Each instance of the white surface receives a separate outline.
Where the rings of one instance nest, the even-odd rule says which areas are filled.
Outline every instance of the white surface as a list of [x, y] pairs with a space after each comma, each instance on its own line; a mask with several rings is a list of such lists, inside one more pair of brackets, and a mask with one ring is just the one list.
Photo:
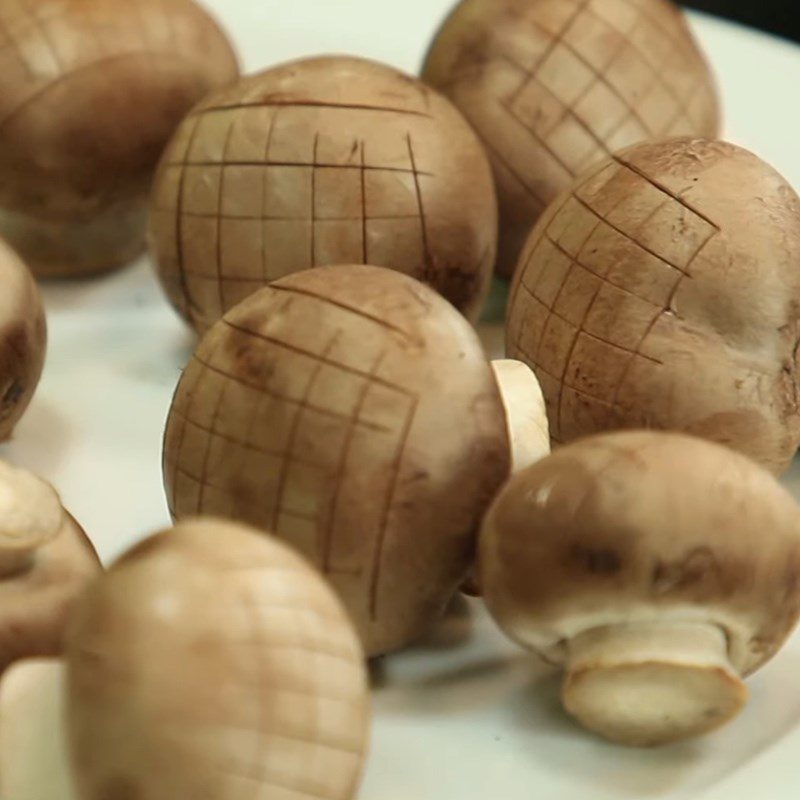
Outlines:
[[[367, 778], [360, 796], [366, 800], [642, 800], [646, 798], [700, 798], [704, 800], [750, 800], [757, 795], [776, 800], [796, 797], [800, 784], [795, 752], [800, 753], [800, 637], [796, 637], [779, 658], [750, 682], [752, 699], [745, 713], [730, 727], [705, 740], [655, 751], [630, 751], [605, 744], [581, 732], [558, 710], [557, 683], [496, 633], [486, 617], [476, 613], [471, 623], [463, 608], [427, 644], [382, 664], [384, 676], [376, 676], [374, 743]], [[45, 292], [50, 324], [50, 350], [44, 381], [13, 442], [0, 448], [0, 455], [34, 468], [54, 483], [108, 560], [146, 533], [168, 524], [160, 471], [161, 437], [172, 391], [191, 349], [191, 339], [163, 299], [145, 261], [114, 276], [82, 285], [50, 286]], [[412, 71], [419, 65], [426, 44], [448, 7], [450, 0], [403, 0], [394, 4], [377, 0], [291, 0], [286, 4], [254, 0], [216, 0], [209, 2], [234, 35], [249, 70], [282, 60], [320, 52], [348, 51], [385, 60]], [[800, 49], [723, 23], [695, 17], [696, 26], [719, 73], [727, 111], [727, 131], [800, 185], [799, 113], [795, 95], [800, 71]]]

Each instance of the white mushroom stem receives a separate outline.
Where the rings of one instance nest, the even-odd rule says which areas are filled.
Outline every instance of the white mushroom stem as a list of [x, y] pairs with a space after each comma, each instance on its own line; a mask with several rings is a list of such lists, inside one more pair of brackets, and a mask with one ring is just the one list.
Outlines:
[[[511, 455], [511, 474], [515, 474], [550, 454], [549, 427], [544, 397], [536, 376], [527, 365], [518, 360], [496, 360], [491, 363], [504, 405]], [[476, 597], [482, 595], [477, 570], [473, 569], [461, 588], [462, 593]]]
[[65, 664], [59, 660], [32, 660], [18, 663], [5, 673], [0, 684], [0, 800], [76, 800], [77, 794], [74, 788], [70, 770], [64, 719], [65, 707]]
[[66, 515], [58, 495], [50, 485], [31, 473], [14, 467], [4, 462], [0, 462], [0, 578], [18, 574], [31, 566], [37, 550], [56, 538], [64, 525]]
[[562, 693], [565, 708], [588, 728], [612, 740], [631, 745], [650, 746], [701, 734], [719, 727], [739, 712], [746, 701], [748, 691], [728, 658], [726, 637], [721, 629], [711, 624], [654, 622], [615, 625], [588, 630], [569, 641], [567, 667]]
[[547, 456], [550, 452], [550, 437], [544, 397], [536, 376], [526, 364], [515, 360], [494, 360], [492, 365], [506, 412], [512, 463], [512, 475]]

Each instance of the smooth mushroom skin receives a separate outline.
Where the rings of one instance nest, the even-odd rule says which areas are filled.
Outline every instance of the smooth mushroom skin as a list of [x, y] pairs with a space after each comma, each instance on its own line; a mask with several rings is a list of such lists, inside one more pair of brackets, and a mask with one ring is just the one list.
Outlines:
[[498, 185], [501, 227], [498, 272], [510, 278], [528, 233], [547, 205], [583, 171], [614, 152], [640, 141], [681, 136], [717, 137], [720, 131], [720, 111], [714, 79], [679, 7], [666, 0], [465, 0], [458, 4], [434, 39], [423, 69], [423, 79], [448, 96], [470, 121], [487, 148]]
[[747, 695], [742, 681], [774, 656], [796, 624], [800, 610], [800, 510], [790, 495], [765, 469], [725, 447], [681, 434], [632, 431], [594, 436], [564, 447], [511, 479], [486, 515], [480, 541], [480, 578], [488, 608], [501, 627], [516, 641], [566, 670], [563, 692], [564, 706], [590, 728], [613, 740], [636, 745], [658, 744], [700, 734], [723, 724], [740, 709]]
[[423, 634], [439, 616], [469, 570], [481, 516], [509, 472], [509, 450], [504, 411], [494, 376], [474, 330], [455, 309], [428, 287], [398, 272], [367, 265], [306, 270], [276, 282], [236, 306], [205, 335], [183, 375], [174, 396], [165, 434], [163, 476], [173, 519], [206, 512], [238, 519], [271, 531], [297, 548], [329, 578], [353, 618], [369, 656], [400, 649]]
[[166, 143], [181, 119], [207, 92], [236, 78], [239, 71], [231, 44], [214, 20], [192, 0], [39, 0], [35, 3], [0, 0], [0, 32], [11, 45], [5, 49], [0, 81], [0, 231], [24, 257], [38, 277], [69, 277], [104, 272], [128, 262], [144, 250], [147, 200], [153, 172]]
[[74, 615], [68, 637], [67, 717], [73, 771], [81, 800], [133, 797], [142, 800], [213, 797], [217, 800], [237, 800], [242, 797], [281, 798], [290, 795], [352, 800], [359, 781], [367, 744], [369, 705], [363, 654], [349, 619], [326, 582], [296, 552], [261, 532], [227, 521], [206, 518], [189, 520], [136, 546], [88, 589]]
[[544, 390], [554, 442], [566, 442], [612, 428], [652, 428], [683, 431], [733, 447], [779, 474], [788, 467], [800, 443], [797, 352], [800, 335], [800, 198], [779, 174], [753, 154], [729, 143], [685, 139], [637, 145], [596, 166], [555, 202], [531, 234], [522, 257], [508, 309], [507, 354], [532, 366]]
[[42, 375], [47, 347], [47, 327], [44, 309], [38, 288], [29, 270], [13, 250], [0, 240], [0, 338], [0, 441], [9, 440], [15, 427], [29, 406]]
[[489, 288], [497, 247], [497, 201], [491, 170], [485, 153], [472, 129], [450, 102], [414, 78], [385, 65], [358, 58], [335, 56], [295, 61], [241, 80], [238, 84], [210, 95], [181, 125], [165, 153], [154, 185], [150, 226], [152, 251], [165, 292], [179, 313], [201, 333], [241, 300], [275, 279], [316, 266], [362, 263], [393, 268], [428, 283], [471, 319], [477, 319]]
[[56, 492], [45, 482], [28, 472], [0, 461], [0, 674], [15, 661], [40, 656], [56, 656], [62, 653], [64, 629], [76, 600], [86, 585], [101, 569], [97, 554], [82, 528], [63, 508]]

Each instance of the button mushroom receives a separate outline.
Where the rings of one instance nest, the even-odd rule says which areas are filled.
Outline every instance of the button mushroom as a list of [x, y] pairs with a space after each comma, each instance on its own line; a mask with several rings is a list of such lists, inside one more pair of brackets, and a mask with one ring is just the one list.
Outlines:
[[238, 73], [235, 56], [226, 37], [212, 19], [192, 0], [40, 0], [0, 0], [0, 29], [4, 42], [0, 89], [0, 229], [39, 276], [73, 276], [111, 270], [138, 255], [144, 247], [147, 194], [157, 160], [179, 121], [208, 90], [232, 80]]
[[632, 745], [655, 745], [702, 734], [727, 722], [743, 707], [747, 693], [743, 680], [774, 656], [794, 627], [800, 613], [800, 508], [765, 469], [719, 445], [673, 433], [625, 432], [594, 437], [564, 447], [511, 479], [486, 516], [480, 543], [480, 569], [487, 606], [501, 627], [516, 641], [566, 670], [562, 691], [563, 706], [586, 727], [610, 739]]
[[509, 277], [532, 224], [575, 176], [612, 153], [637, 142], [685, 136], [718, 136], [721, 114], [714, 79], [681, 11], [669, 0], [605, 0], [599, 3], [567, 0], [461, 0], [438, 33], [426, 59], [422, 78], [451, 98], [475, 128], [486, 146], [497, 178], [501, 215], [499, 271]]
[[502, 403], [492, 371], [475, 332], [461, 315], [433, 290], [396, 271], [371, 266], [342, 266], [302, 271], [269, 285], [234, 308], [205, 335], [183, 375], [174, 397], [165, 435], [164, 472], [169, 505], [175, 519], [206, 513], [240, 519], [274, 533], [300, 550], [331, 580], [356, 623], [369, 656], [401, 648], [424, 632], [442, 611], [468, 572], [481, 515], [508, 474], [508, 443]]
[[96, 553], [85, 534], [75, 521], [63, 508], [56, 492], [46, 483], [32, 474], [0, 461], [0, 674], [14, 661], [30, 657], [57, 655], [62, 652], [64, 627], [74, 604], [87, 583], [100, 569]]
[[497, 204], [489, 162], [472, 129], [449, 101], [410, 76], [380, 63], [337, 55], [296, 61], [244, 79], [239, 84], [211, 95], [183, 122], [166, 152], [156, 178], [151, 215], [153, 252], [164, 288], [176, 309], [202, 333], [238, 302], [271, 281], [310, 267], [354, 263], [391, 267], [429, 283], [471, 319], [477, 318], [489, 287], [497, 247]]
[[280, 543], [245, 526], [208, 518], [189, 520], [138, 545], [90, 587], [74, 614], [68, 637], [66, 671], [57, 663], [20, 665], [0, 689], [0, 790], [8, 800], [152, 800], [311, 797], [352, 800], [359, 782], [368, 736], [368, 694], [363, 658], [354, 630], [332, 591], [302, 558]]
[[0, 284], [2, 291], [0, 302], [0, 440], [7, 440], [28, 407], [38, 385], [44, 365], [47, 343], [47, 330], [45, 314], [38, 288], [29, 270], [13, 250], [0, 239]]
[[682, 139], [638, 145], [609, 158], [579, 179], [549, 210], [530, 235], [517, 272], [508, 314], [507, 355], [524, 361], [535, 370], [544, 392], [554, 441], [565, 442], [611, 428], [655, 428], [681, 431], [732, 446], [778, 473], [787, 467], [800, 445], [800, 375], [797, 360], [800, 336], [800, 199], [784, 179], [755, 155], [725, 142]]

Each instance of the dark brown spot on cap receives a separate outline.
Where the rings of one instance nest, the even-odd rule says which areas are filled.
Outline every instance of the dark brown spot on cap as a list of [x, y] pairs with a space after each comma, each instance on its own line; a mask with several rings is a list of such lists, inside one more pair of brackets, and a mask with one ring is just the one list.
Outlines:
[[609, 548], [593, 548], [575, 544], [569, 549], [569, 561], [583, 570], [592, 574], [601, 575], [615, 575], [622, 569], [622, 560], [617, 552]]

